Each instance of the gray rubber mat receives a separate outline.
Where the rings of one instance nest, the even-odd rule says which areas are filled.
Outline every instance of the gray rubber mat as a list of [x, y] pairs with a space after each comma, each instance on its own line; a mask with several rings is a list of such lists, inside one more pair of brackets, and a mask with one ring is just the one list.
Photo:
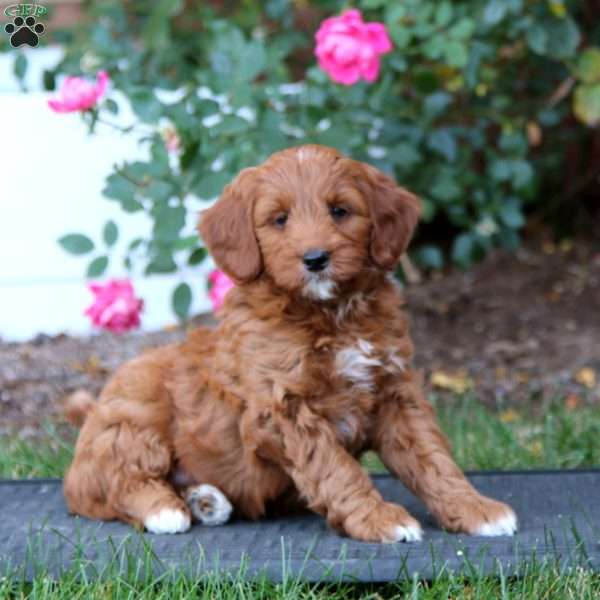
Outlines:
[[382, 476], [373, 478], [385, 498], [402, 503], [425, 527], [425, 537], [421, 543], [383, 545], [358, 542], [340, 536], [328, 528], [321, 517], [310, 515], [254, 523], [239, 521], [215, 528], [193, 527], [190, 532], [173, 536], [142, 534], [123, 524], [92, 521], [67, 515], [59, 480], [0, 481], [0, 573], [16, 570], [27, 578], [41, 570], [56, 576], [77, 562], [89, 576], [99, 576], [140, 567], [143, 562], [157, 574], [172, 570], [196, 577], [208, 571], [243, 572], [249, 577], [263, 574], [275, 580], [298, 575], [310, 581], [332, 580], [389, 581], [397, 578], [417, 576], [428, 579], [445, 570], [517, 573], [524, 561], [552, 561], [564, 565], [584, 565], [600, 570], [600, 470], [583, 471], [479, 473], [470, 474], [470, 479], [480, 491], [512, 504], [520, 517], [520, 530], [514, 537], [480, 538], [445, 533], [437, 528], [420, 503], [395, 480]]

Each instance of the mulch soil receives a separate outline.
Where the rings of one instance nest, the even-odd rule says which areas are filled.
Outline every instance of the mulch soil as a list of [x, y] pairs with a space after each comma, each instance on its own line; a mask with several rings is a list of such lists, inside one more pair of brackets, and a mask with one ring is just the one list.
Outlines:
[[[432, 274], [420, 283], [407, 286], [406, 294], [416, 352], [416, 362], [424, 371], [428, 388], [443, 393], [454, 393], [471, 388], [484, 403], [494, 408], [529, 406], [543, 408], [548, 401], [568, 399], [574, 407], [581, 402], [600, 404], [600, 241], [578, 240], [554, 244], [550, 242], [529, 243], [514, 253], [497, 251], [471, 270]], [[35, 434], [42, 423], [61, 420], [61, 403], [66, 395], [81, 387], [97, 394], [108, 376], [119, 364], [147, 348], [184, 339], [185, 331], [181, 326], [162, 331], [116, 336], [106, 333], [84, 338], [40, 335], [25, 343], [0, 342], [0, 432], [17, 431], [24, 436]], [[211, 322], [211, 317], [200, 317], [195, 323]]]

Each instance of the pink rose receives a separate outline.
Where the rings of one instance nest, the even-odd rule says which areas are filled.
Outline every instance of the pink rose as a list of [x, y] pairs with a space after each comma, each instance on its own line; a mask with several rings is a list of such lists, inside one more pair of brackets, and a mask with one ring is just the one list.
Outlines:
[[93, 107], [104, 94], [109, 81], [109, 76], [104, 70], [97, 73], [97, 81], [94, 83], [79, 77], [70, 76], [65, 79], [58, 93], [58, 97], [47, 101], [49, 106], [53, 111], [60, 113], [80, 111], [86, 111]]
[[213, 311], [216, 312], [221, 308], [226, 295], [235, 285], [234, 283], [226, 274], [219, 270], [213, 270], [210, 274], [208, 278], [211, 285], [209, 292], [209, 297], [213, 305]]
[[315, 36], [317, 44], [315, 51], [321, 69], [328, 73], [333, 81], [346, 85], [353, 85], [361, 78], [369, 82], [375, 81], [379, 75], [380, 65], [380, 55], [391, 51], [392, 45], [384, 24], [376, 22], [366, 23], [362, 20], [362, 15], [360, 11], [352, 9], [344, 12], [339, 16], [329, 18], [323, 21]]
[[143, 300], [136, 298], [132, 284], [129, 280], [119, 280], [113, 279], [104, 284], [91, 283], [88, 287], [95, 297], [93, 302], [83, 313], [90, 317], [94, 326], [117, 333], [122, 333], [140, 326], [140, 313], [143, 307]]

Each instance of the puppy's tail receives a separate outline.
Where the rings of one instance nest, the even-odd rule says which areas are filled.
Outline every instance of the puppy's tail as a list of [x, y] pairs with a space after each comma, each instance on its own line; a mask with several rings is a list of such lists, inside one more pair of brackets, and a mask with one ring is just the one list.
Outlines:
[[96, 400], [90, 393], [83, 389], [79, 389], [68, 396], [65, 401], [64, 406], [64, 412], [65, 416], [70, 423], [78, 427], [82, 426], [91, 410], [96, 406]]

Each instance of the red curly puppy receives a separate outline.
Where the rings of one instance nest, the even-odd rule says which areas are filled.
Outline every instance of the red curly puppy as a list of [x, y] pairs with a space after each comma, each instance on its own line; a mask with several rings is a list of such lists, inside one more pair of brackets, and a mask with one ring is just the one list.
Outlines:
[[306, 145], [276, 153], [259, 167], [246, 169], [224, 191], [218, 202], [201, 216], [200, 233], [219, 266], [239, 284], [227, 296], [217, 330], [196, 330], [186, 342], [152, 351], [124, 365], [106, 386], [97, 404], [80, 398], [81, 413], [87, 413], [64, 488], [70, 511], [90, 517], [121, 520], [145, 526], [149, 531], [174, 533], [188, 530], [192, 515], [209, 525], [226, 521], [233, 507], [238, 514], [256, 520], [270, 507], [297, 501], [324, 516], [330, 525], [356, 539], [383, 542], [420, 540], [420, 524], [401, 506], [384, 501], [356, 458], [365, 450], [374, 449], [391, 472], [422, 499], [444, 529], [481, 535], [511, 535], [516, 529], [516, 516], [509, 506], [480, 495], [456, 466], [411, 364], [412, 346], [400, 295], [390, 275], [409, 242], [421, 211], [417, 198], [371, 166], [344, 157], [332, 149]]

